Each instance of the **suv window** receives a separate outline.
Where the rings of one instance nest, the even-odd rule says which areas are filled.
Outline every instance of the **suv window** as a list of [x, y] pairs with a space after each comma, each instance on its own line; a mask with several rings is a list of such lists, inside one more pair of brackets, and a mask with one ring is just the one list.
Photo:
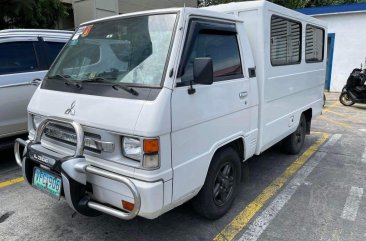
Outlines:
[[53, 62], [65, 44], [66, 43], [56, 42], [45, 42], [48, 49], [48, 61], [47, 63], [49, 67]]
[[38, 70], [37, 60], [34, 48], [33, 42], [11, 42], [9, 43], [0, 43], [0, 75], [25, 72], [29, 72]]
[[309, 63], [322, 62], [324, 58], [324, 37], [325, 33], [324, 29], [316, 27], [311, 25], [307, 25], [306, 28], [306, 49], [305, 47], [306, 62]]
[[294, 64], [299, 64], [301, 61], [301, 32], [302, 30], [301, 23], [292, 20], [277, 16], [272, 16], [271, 23], [271, 62], [273, 66], [289, 65]]
[[197, 35], [190, 53], [187, 63], [184, 68], [184, 73], [182, 76], [182, 82], [190, 81], [193, 80], [193, 63], [195, 58], [200, 57], [208, 57], [212, 58], [214, 74], [214, 81], [224, 80], [238, 78], [238, 76], [243, 74], [237, 38], [235, 34], [228, 34], [206, 33], [203, 31]]

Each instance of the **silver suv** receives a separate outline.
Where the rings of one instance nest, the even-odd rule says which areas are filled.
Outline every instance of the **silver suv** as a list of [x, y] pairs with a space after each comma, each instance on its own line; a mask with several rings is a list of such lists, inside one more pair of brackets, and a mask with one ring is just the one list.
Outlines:
[[71, 36], [73, 32], [69, 31], [28, 29], [15, 29], [13, 30], [4, 30], [0, 31], [0, 138], [21, 134], [27, 132], [27, 106], [34, 92], [61, 49]]

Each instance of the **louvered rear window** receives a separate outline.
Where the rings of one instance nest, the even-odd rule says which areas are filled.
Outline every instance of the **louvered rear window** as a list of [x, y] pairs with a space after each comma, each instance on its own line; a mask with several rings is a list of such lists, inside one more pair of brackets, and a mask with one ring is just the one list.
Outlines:
[[325, 33], [324, 29], [319, 28], [311, 25], [307, 25], [306, 30], [306, 49], [305, 47], [306, 62], [309, 63], [322, 62], [324, 58], [324, 37]]
[[277, 16], [272, 16], [271, 23], [271, 62], [273, 66], [289, 65], [293, 64], [297, 64], [301, 62], [301, 23], [292, 20]]

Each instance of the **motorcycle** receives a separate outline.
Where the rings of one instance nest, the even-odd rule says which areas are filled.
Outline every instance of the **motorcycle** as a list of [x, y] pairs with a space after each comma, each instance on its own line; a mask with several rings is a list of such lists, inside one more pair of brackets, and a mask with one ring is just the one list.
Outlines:
[[366, 78], [366, 68], [362, 70], [362, 66], [361, 64], [361, 69], [357, 68], [352, 71], [349, 77], [345, 86], [343, 87], [339, 100], [344, 106], [351, 106], [355, 104], [356, 103], [362, 103], [366, 104], [366, 84], [365, 86]]

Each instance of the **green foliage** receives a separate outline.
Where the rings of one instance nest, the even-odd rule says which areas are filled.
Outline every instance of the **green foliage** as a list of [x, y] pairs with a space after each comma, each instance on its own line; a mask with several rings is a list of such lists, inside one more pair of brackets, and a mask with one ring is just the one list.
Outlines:
[[0, 29], [13, 28], [54, 28], [56, 25], [59, 19], [67, 15], [67, 12], [65, 7], [60, 0], [0, 0]]
[[[321, 6], [332, 5], [350, 3], [366, 2], [366, 0], [271, 0], [271, 2], [290, 8], [297, 8], [312, 7]], [[231, 2], [235, 2], [246, 1], [244, 0], [198, 0], [199, 7], [214, 5], [226, 3]]]

